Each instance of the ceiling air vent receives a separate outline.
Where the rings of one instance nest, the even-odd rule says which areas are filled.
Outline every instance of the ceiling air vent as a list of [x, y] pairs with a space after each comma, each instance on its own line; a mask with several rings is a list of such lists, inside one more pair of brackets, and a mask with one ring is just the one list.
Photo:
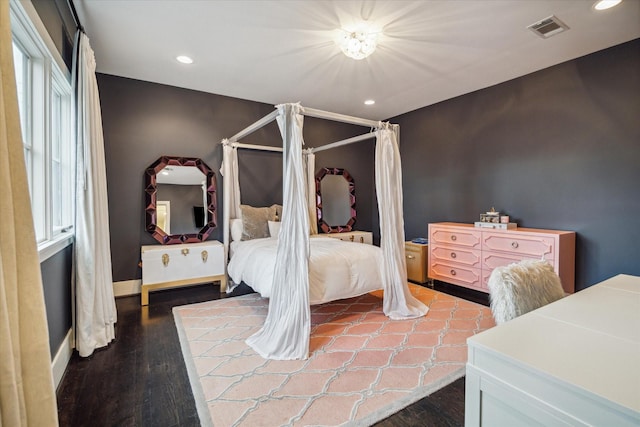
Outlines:
[[564, 31], [570, 29], [567, 25], [555, 16], [553, 15], [542, 20], [528, 26], [528, 28], [541, 37], [545, 39]]

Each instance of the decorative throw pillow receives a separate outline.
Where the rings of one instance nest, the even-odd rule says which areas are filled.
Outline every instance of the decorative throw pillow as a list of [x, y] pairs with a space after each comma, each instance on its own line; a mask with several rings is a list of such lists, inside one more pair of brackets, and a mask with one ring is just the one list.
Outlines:
[[269, 237], [268, 221], [275, 219], [275, 208], [271, 207], [254, 207], [246, 205], [241, 205], [243, 230], [242, 235], [242, 240], [250, 240], [260, 238], [265, 238]]
[[242, 219], [231, 219], [230, 222], [230, 232], [232, 241], [238, 241], [242, 240], [243, 228], [243, 224]]
[[277, 238], [279, 234], [280, 228], [282, 223], [278, 221], [268, 221], [268, 225], [270, 236], [273, 238]]

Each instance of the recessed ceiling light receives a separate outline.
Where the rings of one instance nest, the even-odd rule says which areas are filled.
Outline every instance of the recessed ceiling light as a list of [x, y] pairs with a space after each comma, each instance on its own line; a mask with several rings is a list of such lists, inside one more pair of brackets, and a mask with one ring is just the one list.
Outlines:
[[594, 6], [595, 10], [605, 10], [613, 7], [619, 4], [623, 0], [601, 0], [597, 2], [596, 2]]
[[184, 64], [189, 64], [193, 63], [193, 59], [187, 56], [181, 55], [176, 57], [176, 60]]
[[373, 105], [375, 104], [375, 100], [369, 99], [370, 100], [365, 100], [364, 103], [366, 105]]

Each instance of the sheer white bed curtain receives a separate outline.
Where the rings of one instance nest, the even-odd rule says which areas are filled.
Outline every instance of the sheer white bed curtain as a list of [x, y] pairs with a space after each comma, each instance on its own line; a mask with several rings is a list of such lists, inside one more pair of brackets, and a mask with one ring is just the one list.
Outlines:
[[297, 104], [286, 104], [277, 106], [280, 113], [276, 119], [283, 138], [283, 203], [282, 224], [278, 242], [271, 295], [268, 312], [263, 327], [246, 341], [254, 350], [264, 358], [280, 360], [304, 359], [308, 357], [310, 333], [309, 283], [308, 270], [309, 246], [309, 222], [306, 191], [307, 187], [302, 158], [302, 147], [304, 143], [302, 135], [303, 120], [302, 107]]
[[90, 46], [88, 37], [80, 32], [77, 65], [77, 148], [76, 221], [75, 261], [76, 333], [76, 347], [82, 357], [89, 357], [95, 349], [108, 345], [115, 337], [115, 326], [117, 315], [113, 290], [106, 175], [103, 132], [98, 88], [95, 73], [96, 65], [93, 51]]

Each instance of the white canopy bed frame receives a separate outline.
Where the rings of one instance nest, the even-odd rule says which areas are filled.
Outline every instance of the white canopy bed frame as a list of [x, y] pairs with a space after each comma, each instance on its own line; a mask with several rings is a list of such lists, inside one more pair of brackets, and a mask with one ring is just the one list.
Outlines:
[[[418, 317], [426, 314], [429, 308], [411, 295], [407, 283], [404, 253], [404, 229], [402, 205], [402, 174], [397, 140], [398, 126], [304, 107], [297, 104], [279, 104], [274, 111], [223, 142], [223, 225], [225, 256], [229, 250], [230, 218], [240, 218], [240, 194], [238, 181], [237, 148], [283, 152], [283, 209], [268, 313], [263, 327], [246, 341], [261, 357], [278, 360], [307, 359], [309, 350], [310, 322], [309, 291], [309, 239], [314, 230], [310, 216], [315, 217], [315, 199], [309, 195], [309, 181], [314, 182], [313, 153], [376, 137], [375, 176], [380, 221], [382, 257], [381, 274], [384, 292], [383, 309], [385, 315], [395, 320]], [[376, 131], [322, 146], [303, 150], [303, 119], [305, 115], [313, 117], [369, 127]], [[238, 141], [275, 120], [278, 124], [283, 142], [282, 148], [240, 143]], [[305, 168], [305, 163], [310, 159], [310, 164]]]

